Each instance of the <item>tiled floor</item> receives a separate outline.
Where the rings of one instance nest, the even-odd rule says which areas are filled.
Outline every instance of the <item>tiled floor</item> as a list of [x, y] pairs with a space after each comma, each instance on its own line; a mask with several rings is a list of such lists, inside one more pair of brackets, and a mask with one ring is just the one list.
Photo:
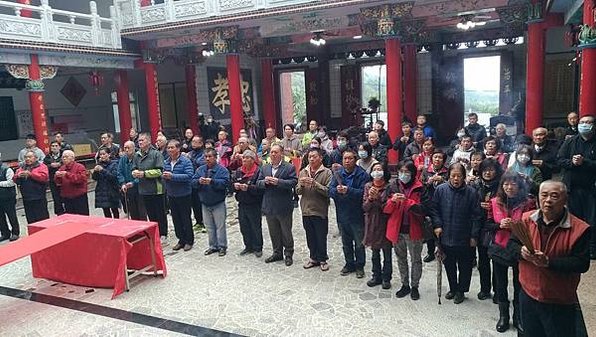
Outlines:
[[[334, 210], [330, 212], [329, 252], [331, 268], [327, 273], [317, 269], [305, 270], [301, 266], [308, 256], [299, 210], [295, 211], [294, 235], [296, 244], [295, 264], [288, 268], [282, 263], [265, 264], [263, 259], [271, 253], [267, 227], [263, 222], [265, 246], [264, 257], [259, 259], [252, 255], [241, 257], [237, 254], [243, 248], [233, 199], [228, 198], [228, 227], [229, 251], [226, 257], [203, 256], [207, 235], [198, 233], [195, 247], [189, 252], [172, 252], [171, 247], [175, 242], [171, 223], [170, 246], [165, 248], [168, 277], [164, 279], [149, 277], [133, 282], [131, 291], [111, 300], [111, 289], [90, 289], [32, 278], [29, 259], [24, 259], [0, 268], [0, 286], [56, 296], [147, 315], [160, 319], [232, 333], [251, 336], [516, 336], [513, 329], [503, 335], [494, 330], [498, 314], [497, 307], [490, 301], [480, 301], [475, 298], [480, 284], [475, 270], [468, 301], [458, 305], [443, 299], [443, 305], [437, 305], [436, 284], [436, 263], [425, 264], [420, 287], [421, 297], [419, 301], [395, 298], [394, 294], [399, 285], [395, 258], [392, 290], [366, 287], [366, 279], [356, 279], [354, 275], [343, 277], [338, 274], [344, 261], [335, 223]], [[172, 331], [107, 317], [0, 295], [0, 336], [171, 336], [178, 335]], [[596, 268], [583, 277], [580, 296], [590, 331], [596, 331], [596, 293]], [[370, 276], [369, 254], [367, 260], [366, 273]], [[443, 293], [447, 292], [447, 282], [444, 275]]]

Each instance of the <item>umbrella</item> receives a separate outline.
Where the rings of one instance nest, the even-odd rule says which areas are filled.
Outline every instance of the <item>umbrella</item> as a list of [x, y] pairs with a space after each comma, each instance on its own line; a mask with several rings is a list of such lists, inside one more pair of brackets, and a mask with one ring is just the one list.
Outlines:
[[441, 304], [442, 286], [442, 273], [443, 261], [445, 257], [444, 253], [441, 248], [439, 241], [436, 238], [437, 242], [435, 250], [435, 255], [437, 263], [437, 288], [438, 302], [439, 306]]

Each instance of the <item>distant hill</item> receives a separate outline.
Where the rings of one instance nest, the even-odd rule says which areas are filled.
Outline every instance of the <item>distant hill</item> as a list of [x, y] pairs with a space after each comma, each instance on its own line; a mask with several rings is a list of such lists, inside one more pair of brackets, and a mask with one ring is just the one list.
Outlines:
[[498, 114], [499, 110], [499, 91], [485, 91], [469, 90], [465, 90], [465, 112], [471, 111], [470, 108], [473, 112], [482, 113], [489, 113], [493, 115]]

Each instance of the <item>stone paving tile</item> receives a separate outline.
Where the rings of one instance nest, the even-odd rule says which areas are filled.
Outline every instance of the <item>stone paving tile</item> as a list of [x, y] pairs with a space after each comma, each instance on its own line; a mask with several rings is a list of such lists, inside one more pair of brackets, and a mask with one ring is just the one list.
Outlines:
[[[131, 290], [110, 301], [111, 289], [96, 289], [90, 293], [85, 292], [88, 288], [56, 283], [52, 281], [32, 278], [28, 258], [0, 268], [0, 285], [59, 296], [249, 336], [340, 336], [344, 335], [401, 336], [515, 336], [513, 329], [504, 334], [497, 333], [494, 327], [498, 317], [498, 308], [489, 301], [480, 301], [475, 298], [479, 287], [478, 272], [474, 271], [471, 290], [467, 301], [459, 305], [443, 299], [443, 305], [437, 305], [436, 284], [436, 263], [424, 264], [420, 288], [421, 300], [396, 299], [394, 293], [400, 286], [395, 257], [392, 290], [366, 287], [366, 281], [370, 274], [370, 251], [367, 252], [366, 278], [357, 280], [354, 275], [342, 277], [338, 274], [343, 264], [343, 255], [335, 221], [334, 210], [330, 211], [330, 233], [328, 240], [331, 269], [325, 273], [317, 269], [303, 270], [302, 265], [308, 258], [304, 232], [301, 223], [299, 210], [294, 211], [295, 264], [288, 268], [282, 262], [265, 265], [264, 260], [271, 251], [266, 223], [263, 219], [264, 256], [259, 259], [252, 255], [240, 257], [238, 253], [243, 249], [236, 217], [237, 213], [233, 199], [228, 198], [228, 230], [229, 248], [227, 257], [204, 256], [203, 251], [207, 246], [207, 234], [197, 234], [195, 247], [189, 252], [173, 252], [170, 247], [176, 242], [171, 224], [170, 246], [164, 248], [168, 270], [168, 278], [143, 277], [133, 281]], [[95, 316], [89, 320], [96, 323], [82, 327], [74, 326], [69, 330], [94, 336], [104, 333], [115, 335], [135, 335], [127, 330], [137, 328], [127, 326], [125, 330], [113, 329], [100, 323], [112, 320]], [[66, 309], [42, 307], [29, 303], [18, 307], [26, 318], [30, 309], [46, 312], [71, 312]], [[48, 325], [58, 327], [68, 325], [70, 320], [67, 315], [48, 321]], [[31, 333], [43, 331], [44, 325], [26, 319]], [[595, 285], [596, 272], [594, 268], [582, 279]], [[593, 290], [586, 301], [592, 310], [596, 301]], [[447, 293], [447, 280], [443, 275], [443, 294]], [[0, 318], [8, 311], [0, 304]], [[594, 310], [587, 312], [584, 305], [584, 314], [594, 316]], [[19, 301], [0, 297], [4, 302]], [[585, 317], [589, 324], [595, 320], [591, 317]], [[13, 328], [19, 324], [10, 323]]]

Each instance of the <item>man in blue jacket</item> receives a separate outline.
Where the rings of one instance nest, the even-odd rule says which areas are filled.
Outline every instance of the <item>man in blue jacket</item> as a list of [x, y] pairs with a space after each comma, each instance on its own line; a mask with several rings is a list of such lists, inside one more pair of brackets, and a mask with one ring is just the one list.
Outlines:
[[[203, 137], [195, 135], [191, 141], [191, 151], [186, 154], [191, 161], [193, 165], [193, 173], [201, 166], [205, 164], [204, 153], [204, 146]], [[197, 187], [193, 185], [192, 190], [191, 198], [192, 206], [192, 210], [194, 215], [195, 221], [195, 225], [200, 232], [205, 233], [206, 231], [203, 220], [202, 213], [202, 206]]]
[[352, 150], [348, 149], [343, 152], [343, 166], [335, 171], [329, 188], [330, 197], [334, 200], [336, 208], [337, 219], [341, 232], [343, 249], [345, 260], [345, 265], [341, 271], [341, 275], [344, 276], [356, 271], [356, 278], [364, 278], [365, 252], [365, 248], [362, 242], [364, 234], [364, 214], [362, 209], [364, 186], [370, 179], [369, 175], [360, 167], [356, 165], [357, 154]]
[[164, 164], [164, 171], [161, 176], [164, 179], [172, 218], [175, 230], [175, 233], [179, 240], [177, 244], [172, 249], [176, 251], [182, 249], [186, 251], [190, 250], [194, 243], [194, 233], [192, 228], [191, 213], [191, 195], [192, 191], [191, 182], [194, 171], [192, 163], [186, 156], [181, 156], [181, 143], [177, 140], [170, 140], [167, 145], [168, 158]]
[[118, 168], [118, 181], [122, 191], [125, 195], [126, 209], [131, 220], [147, 221], [147, 215], [143, 200], [139, 193], [138, 187], [139, 179], [132, 177], [133, 163], [136, 148], [136, 144], [132, 141], [128, 141], [124, 143], [123, 149], [124, 155], [119, 159]]
[[226, 191], [229, 181], [229, 173], [227, 169], [217, 163], [217, 150], [210, 148], [205, 150], [204, 156], [206, 164], [199, 167], [192, 178], [192, 184], [197, 186], [202, 205], [203, 220], [207, 229], [208, 234], [209, 248], [205, 251], [205, 255], [209, 255], [217, 252], [219, 256], [225, 256], [227, 251], [226, 216], [226, 207], [225, 203]]

